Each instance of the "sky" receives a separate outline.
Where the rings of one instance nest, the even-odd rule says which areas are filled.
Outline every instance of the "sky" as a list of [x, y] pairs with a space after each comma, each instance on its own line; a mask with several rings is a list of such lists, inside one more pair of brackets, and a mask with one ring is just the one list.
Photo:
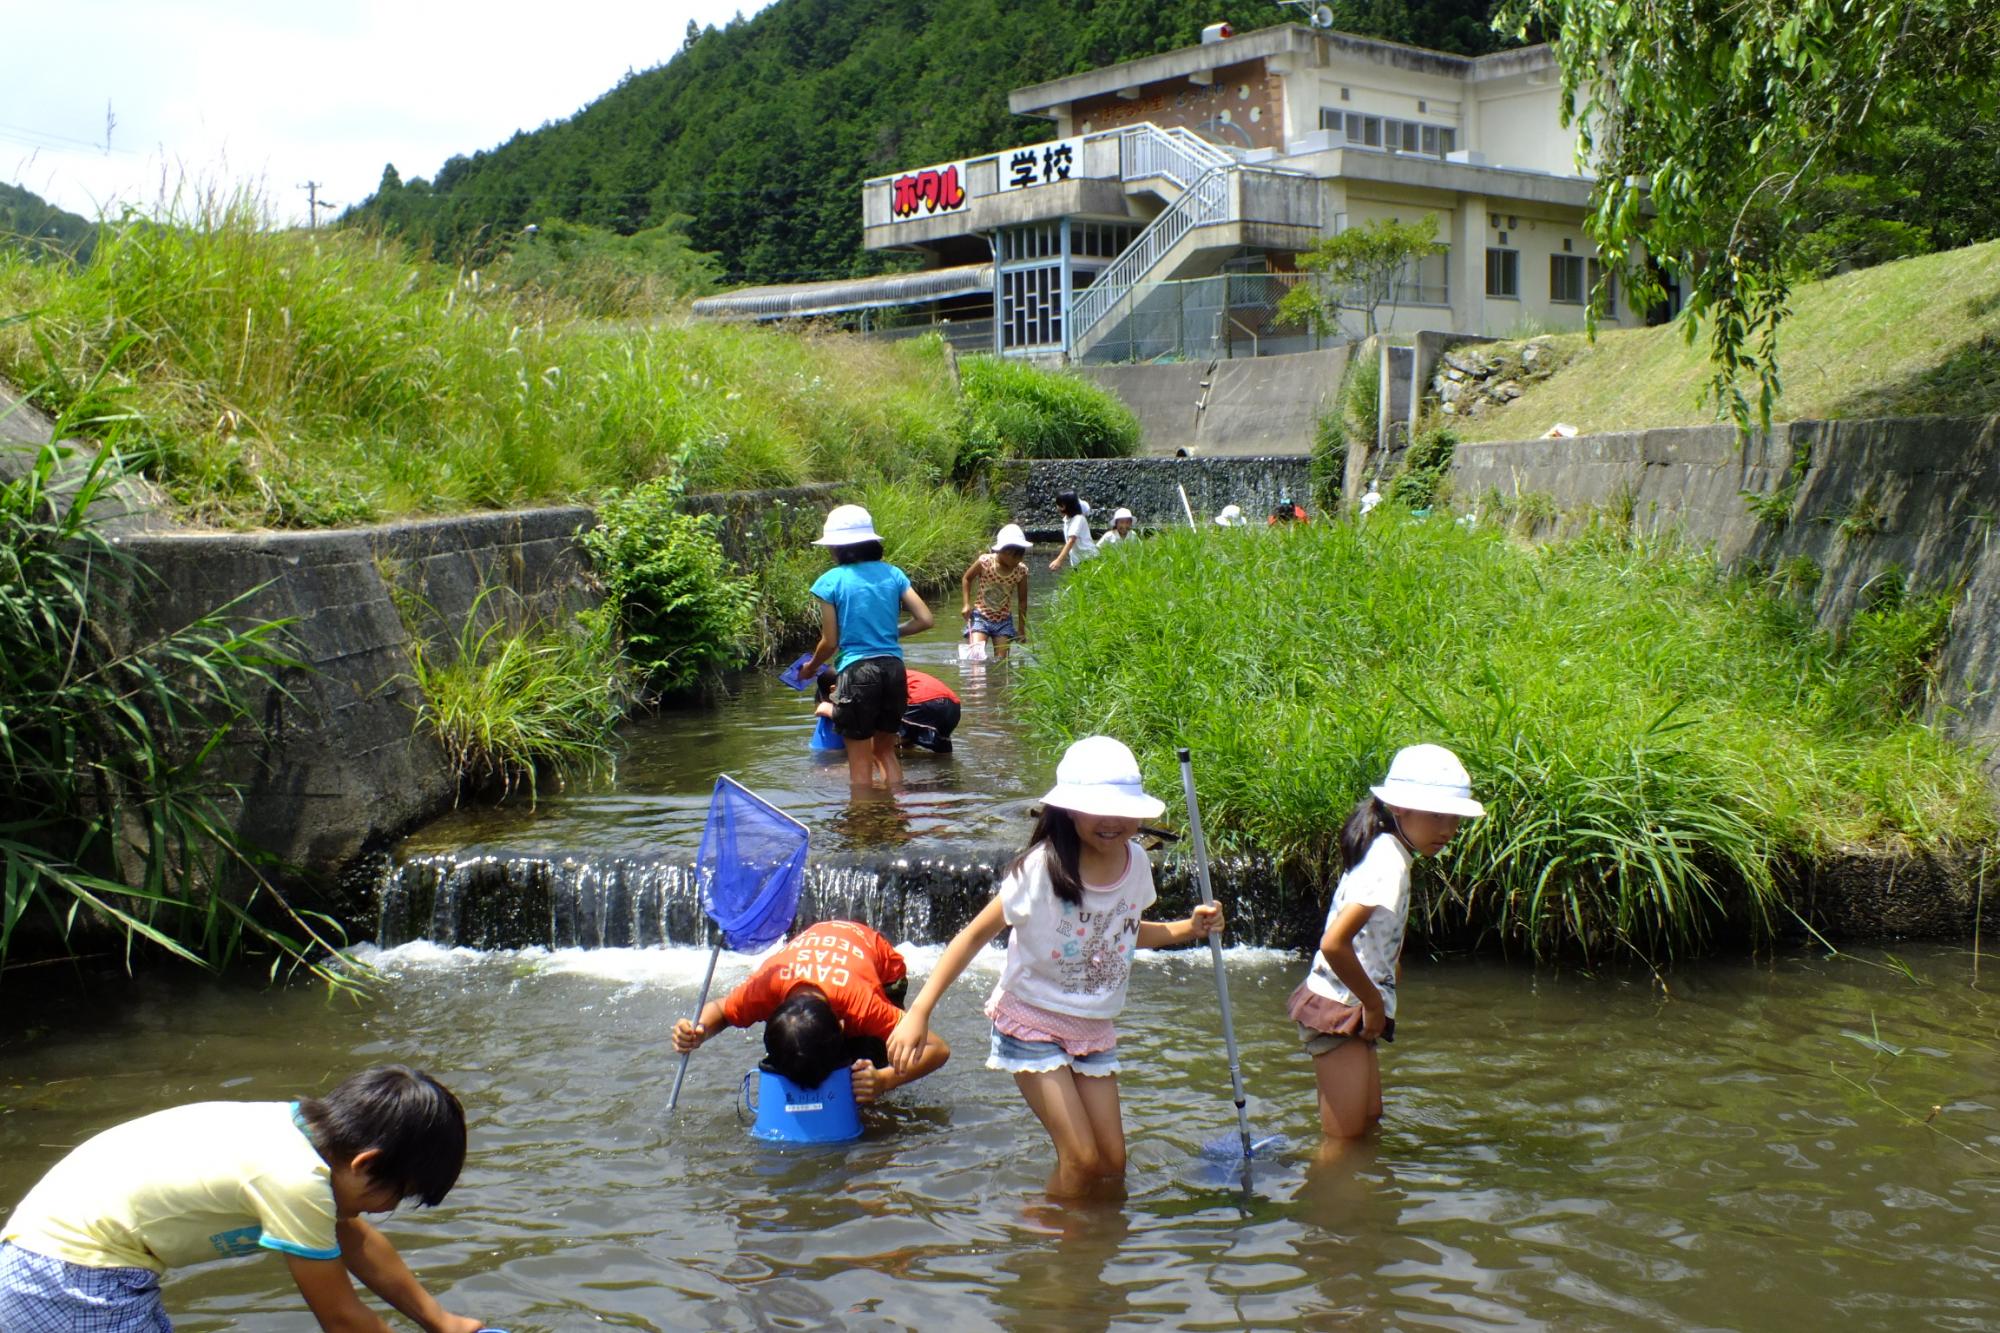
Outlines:
[[[61, 5], [0, 0], [6, 13], [0, 47], [0, 177], [86, 218], [132, 206], [151, 212], [177, 181], [207, 188], [257, 186], [274, 220], [306, 222], [309, 180], [322, 204], [353, 205], [372, 192], [388, 162], [405, 178], [431, 177], [448, 157], [495, 146], [519, 131], [570, 115], [634, 72], [664, 63], [682, 46], [688, 21], [723, 26], [737, 13], [754, 14], [771, 0], [334, 0], [322, 4], [267, 0], [75, 0]], [[114, 119], [106, 149], [106, 105]]]

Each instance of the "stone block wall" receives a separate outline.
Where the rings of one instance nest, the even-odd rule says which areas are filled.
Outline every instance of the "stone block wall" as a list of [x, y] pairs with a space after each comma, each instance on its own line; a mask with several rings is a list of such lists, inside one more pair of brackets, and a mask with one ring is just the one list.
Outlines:
[[1036, 540], [1059, 538], [1060, 519], [1054, 496], [1071, 489], [1092, 506], [1092, 531], [1109, 528], [1112, 513], [1120, 506], [1131, 509], [1140, 528], [1183, 526], [1188, 522], [1178, 488], [1184, 488], [1198, 523], [1207, 524], [1226, 504], [1237, 504], [1252, 523], [1261, 524], [1281, 497], [1310, 505], [1309, 458], [1302, 456], [1206, 458], [1139, 458], [1096, 460], [1039, 460], [1004, 464], [996, 469], [995, 492], [1012, 521], [1020, 523]]

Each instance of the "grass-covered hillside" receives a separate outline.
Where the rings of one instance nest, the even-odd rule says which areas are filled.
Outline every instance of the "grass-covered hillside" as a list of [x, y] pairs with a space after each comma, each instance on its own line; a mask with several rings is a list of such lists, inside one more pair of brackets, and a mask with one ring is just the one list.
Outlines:
[[1993, 839], [1996, 818], [1977, 757], [1920, 719], [1951, 602], [1882, 584], [1838, 644], [1815, 628], [1810, 608], [1786, 590], [1726, 579], [1700, 554], [1637, 540], [1616, 519], [1566, 545], [1525, 548], [1490, 524], [1473, 531], [1448, 518], [1409, 519], [1391, 502], [1364, 523], [1326, 522], [1280, 530], [1168, 532], [1087, 563], [1039, 626], [1034, 664], [1019, 686], [1034, 724], [1051, 747], [1100, 730], [1132, 744], [1156, 790], [1177, 788], [1174, 746], [1191, 746], [1200, 763], [1204, 816], [1219, 846], [1289, 862], [1324, 889], [1338, 874], [1337, 834], [1348, 813], [1402, 745], [1441, 741], [1463, 756], [1490, 817], [1469, 824], [1429, 881], [1422, 908], [1434, 928], [1490, 935], [1536, 952], [1659, 958], [1783, 924], [1788, 872], [1855, 848], [1975, 849]]
[[[1781, 329], [1779, 361], [1785, 390], [1773, 410], [1775, 421], [1921, 414], [1984, 415], [2000, 411], [2000, 242], [1990, 242], [1852, 272], [1796, 288], [1792, 313]], [[1564, 421], [1585, 434], [1715, 421], [1715, 406], [1701, 397], [1711, 374], [1703, 338], [1689, 344], [1679, 324], [1640, 330], [1601, 329], [1594, 344], [1578, 333], [1551, 340], [1564, 365], [1551, 378], [1532, 385], [1510, 406], [1453, 421], [1453, 431], [1468, 441], [1531, 438]]]
[[204, 207], [176, 225], [133, 223], [107, 228], [88, 266], [44, 265], [0, 249], [0, 376], [83, 435], [114, 433], [192, 522], [224, 526], [324, 527], [393, 517], [582, 500], [664, 478], [687, 491], [720, 491], [824, 481], [907, 487], [930, 496], [995, 457], [1038, 452], [1121, 453], [1137, 447], [1137, 422], [1114, 398], [1075, 378], [951, 361], [939, 340], [887, 343], [839, 334], [809, 335], [667, 318], [623, 326], [591, 319], [547, 284], [518, 286], [430, 261], [396, 242], [351, 231], [269, 231], [248, 203]]

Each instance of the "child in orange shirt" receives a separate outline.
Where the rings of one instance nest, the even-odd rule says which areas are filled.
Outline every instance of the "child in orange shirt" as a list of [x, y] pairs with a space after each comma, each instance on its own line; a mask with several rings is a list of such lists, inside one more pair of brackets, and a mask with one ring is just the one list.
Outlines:
[[904, 1014], [894, 999], [906, 988], [907, 971], [903, 958], [882, 935], [861, 923], [835, 920], [811, 925], [761, 964], [749, 978], [720, 1000], [709, 1000], [696, 1021], [678, 1020], [671, 1039], [676, 1052], [692, 1052], [723, 1026], [744, 1027], [764, 1021], [768, 1066], [800, 1088], [814, 1089], [839, 1067], [849, 1067], [856, 1102], [869, 1105], [889, 1090], [935, 1071], [949, 1059], [949, 1046], [934, 1035], [904, 1071], [890, 1067], [885, 1041]]

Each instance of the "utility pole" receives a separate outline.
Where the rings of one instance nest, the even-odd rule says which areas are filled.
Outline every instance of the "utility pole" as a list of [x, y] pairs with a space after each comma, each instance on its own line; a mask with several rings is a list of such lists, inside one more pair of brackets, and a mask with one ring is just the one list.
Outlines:
[[316, 229], [317, 221], [317, 209], [322, 208], [332, 209], [337, 206], [334, 202], [319, 200], [316, 192], [322, 183], [310, 180], [297, 187], [308, 192], [309, 228]]
[[105, 118], [105, 132], [103, 152], [108, 158], [112, 145], [112, 137], [116, 122], [111, 99], [107, 99]]

